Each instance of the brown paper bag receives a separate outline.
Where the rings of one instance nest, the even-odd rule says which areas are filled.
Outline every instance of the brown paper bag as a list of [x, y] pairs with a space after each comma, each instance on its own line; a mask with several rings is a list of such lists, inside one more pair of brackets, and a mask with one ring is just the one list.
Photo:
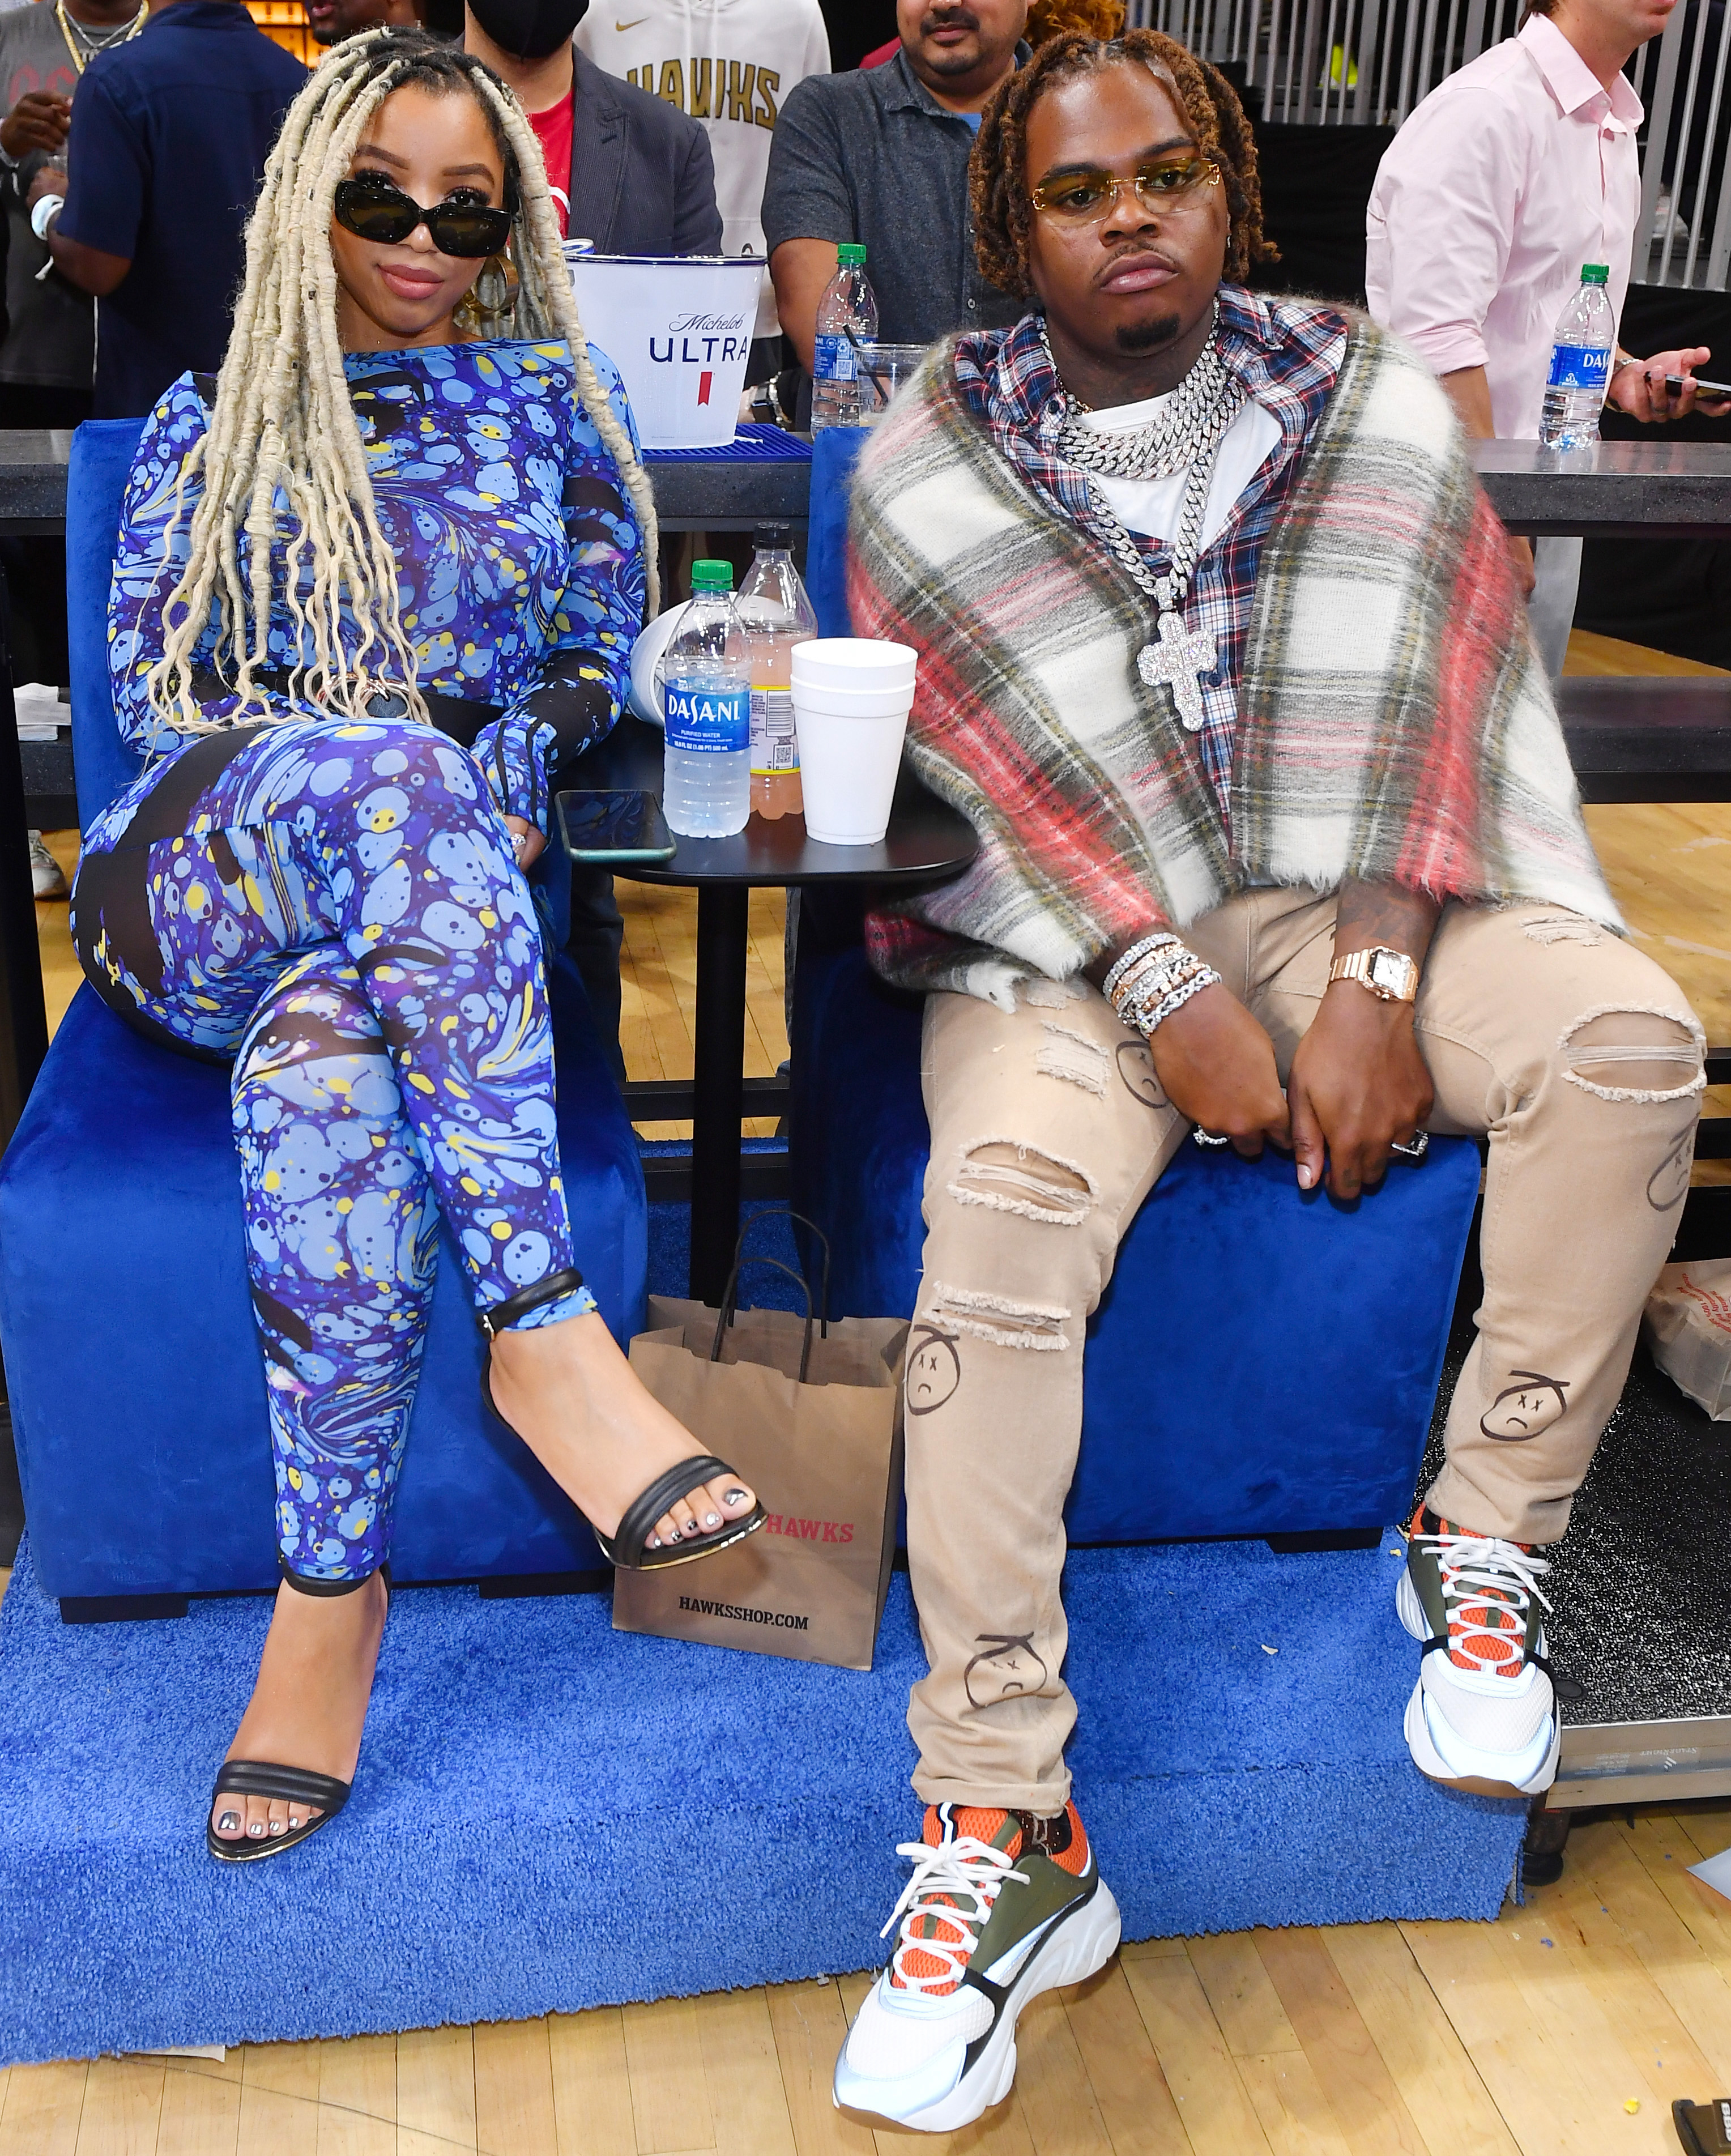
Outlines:
[[1645, 1328], [1653, 1358], [1686, 1395], [1698, 1402], [1714, 1420], [1731, 1420], [1731, 1264], [1721, 1259], [1665, 1265], [1645, 1306]]
[[891, 1564], [901, 1473], [901, 1358], [908, 1326], [902, 1319], [841, 1319], [812, 1334], [806, 1383], [798, 1378], [808, 1321], [774, 1309], [741, 1311], [723, 1332], [721, 1361], [711, 1361], [719, 1312], [702, 1304], [650, 1296], [648, 1330], [632, 1339], [629, 1359], [648, 1389], [709, 1450], [733, 1466], [758, 1493], [768, 1515], [766, 1527], [735, 1548], [691, 1564], [615, 1576], [614, 1628], [863, 1670], [870, 1670]]

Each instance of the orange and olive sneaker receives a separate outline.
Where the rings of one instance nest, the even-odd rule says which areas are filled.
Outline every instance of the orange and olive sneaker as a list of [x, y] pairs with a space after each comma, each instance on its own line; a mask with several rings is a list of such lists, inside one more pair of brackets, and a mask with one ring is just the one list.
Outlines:
[[1549, 1787], [1556, 1774], [1560, 1736], [1540, 1608], [1550, 1608], [1537, 1582], [1550, 1568], [1528, 1545], [1465, 1531], [1420, 1507], [1408, 1532], [1408, 1560], [1397, 1589], [1397, 1613], [1407, 1633], [1425, 1642], [1419, 1678], [1405, 1712], [1405, 1733], [1415, 1763], [1427, 1777], [1453, 1787], [1498, 1797], [1536, 1795]]
[[943, 1804], [927, 1809], [922, 1841], [897, 1845], [915, 1870], [883, 1933], [901, 1922], [894, 1953], [854, 2021], [835, 2066], [835, 2104], [918, 2130], [945, 2133], [968, 2124], [1008, 2094], [1016, 2071], [1015, 2025], [1022, 2008], [1040, 1992], [1080, 1981], [1105, 1965], [1120, 1943], [1120, 1911], [1101, 1877], [1075, 1804], [1050, 1819], [1014, 1811]]

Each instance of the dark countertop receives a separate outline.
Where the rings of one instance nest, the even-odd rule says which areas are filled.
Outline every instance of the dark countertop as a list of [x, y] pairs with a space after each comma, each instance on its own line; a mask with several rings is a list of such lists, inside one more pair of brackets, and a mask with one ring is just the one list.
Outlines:
[[[1492, 506], [1511, 530], [1531, 536], [1705, 536], [1717, 527], [1731, 536], [1731, 444], [1659, 440], [1600, 444], [1595, 449], [1564, 455], [1528, 442], [1496, 441], [1473, 444], [1473, 457]], [[804, 460], [739, 459], [651, 461], [650, 467], [660, 511], [670, 529], [747, 527], [759, 516], [804, 517], [811, 467]], [[0, 430], [0, 528], [15, 532], [57, 529], [63, 512], [69, 434]]]
[[1489, 441], [1472, 444], [1473, 460], [1492, 506], [1511, 531], [1527, 536], [1703, 536], [1715, 526], [1731, 535], [1731, 444], [1657, 440], [1604, 442], [1591, 450], [1563, 454], [1528, 441]]
[[[801, 459], [648, 459], [660, 516], [669, 530], [747, 528], [759, 518], [805, 519], [809, 496], [810, 461]], [[0, 529], [15, 534], [59, 529], [64, 516], [65, 479], [71, 433], [0, 429]]]

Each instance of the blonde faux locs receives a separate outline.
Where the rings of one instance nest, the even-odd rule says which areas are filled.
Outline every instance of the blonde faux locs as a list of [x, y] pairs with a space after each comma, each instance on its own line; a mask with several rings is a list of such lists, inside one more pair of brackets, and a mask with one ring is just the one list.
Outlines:
[[[511, 248], [518, 281], [506, 336], [562, 341], [570, 348], [577, 392], [628, 489], [643, 537], [648, 615], [658, 610], [657, 531], [651, 486], [626, 428], [595, 373], [578, 311], [537, 141], [514, 95], [480, 62], [419, 32], [387, 28], [334, 47], [288, 110], [247, 230], [245, 274], [207, 429], [181, 471], [167, 544], [181, 525], [184, 486], [196, 472], [203, 482], [187, 537], [187, 559], [165, 608], [163, 652], [147, 679], [152, 706], [179, 732], [212, 732], [193, 689], [193, 655], [214, 604], [219, 624], [215, 668], [242, 698], [232, 723], [268, 721], [274, 714], [254, 677], [266, 665], [272, 598], [272, 549], [285, 504], [285, 597], [295, 624], [299, 696], [347, 717], [362, 717], [376, 691], [403, 694], [415, 717], [426, 718], [412, 649], [402, 625], [395, 560], [379, 521], [337, 332], [337, 281], [329, 239], [334, 195], [372, 117], [393, 90], [412, 85], [475, 98], [501, 146], [514, 219]], [[342, 633], [345, 606], [356, 633], [346, 653]]]

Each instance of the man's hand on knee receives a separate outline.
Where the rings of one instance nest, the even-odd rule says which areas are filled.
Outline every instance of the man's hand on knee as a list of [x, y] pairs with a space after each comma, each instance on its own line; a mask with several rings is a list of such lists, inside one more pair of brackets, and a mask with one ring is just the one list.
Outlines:
[[1292, 1142], [1287, 1104], [1282, 1093], [1272, 1043], [1256, 1018], [1221, 983], [1203, 989], [1156, 1028], [1148, 1043], [1157, 1076], [1174, 1106], [1209, 1133], [1230, 1137], [1236, 1150], [1246, 1158], [1259, 1158], [1267, 1141], [1286, 1150]]
[[1352, 1199], [1380, 1180], [1386, 1169], [1391, 1143], [1409, 1142], [1431, 1113], [1434, 1096], [1430, 1074], [1415, 1039], [1411, 1004], [1378, 999], [1353, 981], [1343, 979], [1326, 990], [1317, 1018], [1295, 1053], [1288, 1081], [1293, 1145], [1301, 1187], [1311, 1189], [1323, 1178], [1326, 1158], [1328, 1188], [1337, 1199]]

